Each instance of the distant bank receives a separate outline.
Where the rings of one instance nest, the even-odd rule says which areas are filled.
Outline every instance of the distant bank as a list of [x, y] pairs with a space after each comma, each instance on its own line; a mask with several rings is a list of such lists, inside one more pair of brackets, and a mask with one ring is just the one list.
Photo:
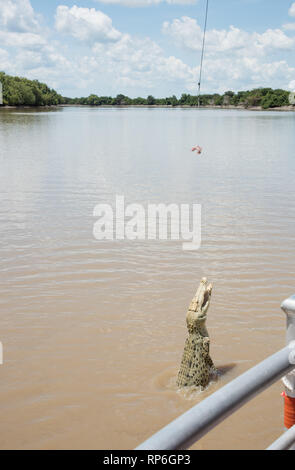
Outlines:
[[[295, 106], [293, 105], [284, 106], [269, 108], [263, 108], [260, 106], [251, 107], [228, 105], [223, 105], [219, 106], [211, 105], [200, 105], [199, 109], [224, 110], [256, 111], [258, 112], [263, 111], [295, 112]], [[106, 108], [118, 107], [123, 108], [159, 108], [192, 109], [199, 107], [196, 105], [178, 105], [174, 106], [170, 105], [149, 105], [144, 104], [142, 105], [134, 104], [108, 105], [100, 105], [64, 104], [59, 105], [59, 107], [83, 107], [88, 106]]]
[[[37, 80], [29, 80], [25, 78], [10, 76], [0, 71], [0, 95], [2, 85], [2, 96], [0, 96], [0, 103], [4, 106], [20, 107], [25, 106], [31, 107], [69, 105], [88, 106], [138, 106], [143, 107], [147, 106], [152, 107], [194, 107], [198, 106], [198, 96], [183, 93], [179, 99], [175, 95], [165, 98], [156, 98], [150, 95], [146, 98], [138, 97], [134, 99], [119, 93], [116, 97], [104, 96], [100, 96], [92, 94], [87, 97], [75, 98], [64, 97], [43, 83], [41, 83]], [[236, 93], [232, 91], [228, 91], [221, 95], [217, 93], [213, 94], [204, 94], [200, 96], [200, 107], [216, 109], [235, 109], [262, 110], [295, 111], [295, 95], [283, 89], [259, 88], [249, 91], [240, 91]]]

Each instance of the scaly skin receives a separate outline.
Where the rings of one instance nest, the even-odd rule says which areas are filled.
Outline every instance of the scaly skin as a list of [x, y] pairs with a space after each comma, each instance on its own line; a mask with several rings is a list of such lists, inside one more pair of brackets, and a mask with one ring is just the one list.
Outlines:
[[209, 382], [211, 373], [215, 368], [212, 360], [209, 354], [209, 347], [210, 341], [207, 329], [205, 325], [212, 292], [212, 285], [207, 283], [207, 279], [203, 278], [194, 297], [191, 302], [186, 317], [188, 332], [188, 336], [186, 340], [182, 359], [177, 381], [177, 387], [196, 386], [200, 386], [203, 388], [207, 386]]

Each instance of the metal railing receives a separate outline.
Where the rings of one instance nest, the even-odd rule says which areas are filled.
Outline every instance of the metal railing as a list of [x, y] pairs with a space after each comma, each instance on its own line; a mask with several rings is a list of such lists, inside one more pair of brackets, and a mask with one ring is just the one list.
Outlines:
[[[253, 398], [278, 380], [284, 376], [285, 392], [288, 397], [295, 397], [295, 373], [289, 373], [295, 369], [295, 295], [283, 302], [281, 307], [287, 316], [287, 346], [278, 352], [269, 357], [223, 387], [173, 421], [136, 448], [136, 450], [164, 450], [187, 449], [221, 422]], [[295, 427], [290, 429], [267, 449], [273, 450], [290, 448], [295, 442]]]
[[289, 429], [279, 438], [271, 445], [266, 449], [268, 450], [290, 450], [295, 441], [295, 425]]

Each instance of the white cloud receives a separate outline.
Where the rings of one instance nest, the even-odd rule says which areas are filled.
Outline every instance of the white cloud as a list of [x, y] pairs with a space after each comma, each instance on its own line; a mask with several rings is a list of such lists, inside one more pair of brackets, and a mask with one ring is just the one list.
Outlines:
[[295, 17], [295, 2], [293, 3], [292, 4], [289, 10], [289, 15], [293, 17]]
[[[288, 36], [280, 29], [269, 29], [261, 34], [255, 32], [249, 33], [233, 26], [230, 26], [229, 30], [217, 30], [213, 29], [207, 31], [206, 40], [206, 54], [214, 54], [220, 52], [227, 52], [248, 55], [261, 55], [265, 54], [271, 50], [282, 49], [290, 50], [294, 48], [295, 44], [295, 39]], [[203, 33], [201, 28], [195, 19], [183, 16], [181, 19], [175, 19], [170, 23], [167, 21], [163, 23], [162, 31], [173, 39], [176, 45], [193, 50], [201, 50], [203, 37]]]
[[275, 50], [276, 49], [293, 49], [295, 44], [295, 39], [287, 36], [282, 30], [278, 29], [267, 29], [263, 34], [254, 33], [250, 35], [254, 40], [254, 46], [259, 47], [265, 51], [267, 49]]
[[295, 23], [288, 23], [283, 25], [283, 29], [293, 31], [291, 30], [295, 30]]
[[[177, 45], [193, 50], [202, 50], [203, 32], [196, 20], [185, 16], [180, 19], [175, 19], [170, 23], [167, 21], [163, 23], [162, 31], [171, 37]], [[245, 47], [248, 43], [249, 38], [247, 33], [231, 25], [229, 30], [214, 30], [207, 31], [206, 40], [206, 51], [208, 52], [229, 51], [234, 49], [237, 50]]]
[[[203, 37], [203, 32], [196, 20], [185, 16], [180, 19], [175, 19], [170, 23], [167, 21], [163, 23], [162, 32], [173, 39], [176, 45], [195, 51], [200, 51], [202, 47]], [[214, 29], [207, 31], [206, 40], [206, 54], [210, 54], [219, 52], [238, 52], [249, 46], [250, 42], [249, 33], [243, 31], [233, 26], [230, 26], [229, 30], [218, 30]], [[259, 38], [255, 38], [256, 42]]]
[[185, 85], [189, 85], [196, 80], [197, 70], [188, 66], [181, 60], [173, 56], [166, 57], [164, 51], [153, 41], [147, 37], [143, 39], [134, 38], [128, 34], [124, 34], [118, 42], [110, 44], [106, 46], [98, 43], [93, 47], [94, 61], [89, 57], [87, 61], [91, 66], [91, 71], [103, 69], [114, 81], [117, 89], [124, 85], [135, 86], [138, 88], [152, 88], [164, 83], [172, 83]]
[[[129, 34], [124, 34], [113, 28], [111, 19], [106, 15], [94, 9], [59, 6], [56, 15], [56, 27], [58, 31], [66, 33], [81, 40], [93, 42], [92, 54], [81, 57], [77, 66], [85, 84], [93, 82], [93, 77], [100, 75], [102, 81], [108, 82], [108, 88], [111, 82], [114, 89], [121, 90], [125, 87], [135, 87], [143, 89], [154, 87], [164, 83], [187, 83], [190, 87], [196, 79], [196, 71], [174, 56], [167, 57], [159, 45], [148, 37], [140, 38], [134, 37]], [[103, 77], [101, 77], [101, 70], [103, 70]]]
[[4, 71], [9, 65], [9, 55], [7, 51], [1, 48], [0, 49], [0, 71]]
[[30, 0], [0, 0], [0, 24], [4, 30], [11, 32], [19, 33], [24, 32], [35, 32], [39, 30], [39, 15], [36, 15], [31, 5]]
[[154, 5], [162, 3], [175, 4], [186, 5], [191, 4], [195, 4], [200, 0], [95, 0], [98, 2], [108, 4], [117, 4], [126, 6], [131, 7], [142, 7]]
[[[196, 93], [199, 71], [199, 59], [203, 36], [202, 29], [196, 20], [185, 16], [162, 24], [167, 41], [171, 40], [180, 48], [177, 54], [167, 54], [163, 48], [149, 37], [137, 37], [120, 31], [115, 28], [110, 17], [94, 8], [69, 7], [62, 5], [57, 6], [55, 21], [55, 31], [40, 27], [42, 18], [34, 12], [29, 0], [0, 0], [0, 69], [12, 74], [23, 75], [43, 81], [56, 88], [63, 94], [85, 95], [91, 92], [101, 95], [123, 93], [131, 96], [153, 94], [157, 96], [176, 94], [188, 91], [192, 93]], [[208, 29], [206, 44], [202, 92], [223, 92], [229, 89], [248, 89], [261, 86], [267, 86], [294, 89], [295, 65], [292, 52], [295, 44], [291, 26], [280, 29], [268, 29], [259, 33], [246, 31], [235, 26], [231, 26], [227, 29]], [[56, 31], [68, 35], [68, 41], [58, 41], [53, 39]], [[134, 0], [133, 4], [140, 2], [145, 5], [149, 2], [158, 2], [162, 0]], [[107, 2], [127, 2], [132, 0], [101, 0]], [[73, 46], [73, 37], [81, 42], [78, 47]], [[183, 0], [168, 0], [179, 3]], [[184, 60], [182, 48], [186, 50]]]
[[287, 62], [283, 60], [279, 61], [262, 61], [258, 58], [250, 57], [238, 57], [234, 59], [227, 57], [221, 58], [207, 59], [204, 64], [204, 76], [205, 80], [204, 84], [206, 88], [212, 91], [223, 92], [229, 89], [237, 90], [238, 89], [248, 89], [260, 87], [288, 87], [289, 82], [295, 74], [295, 67], [289, 66]]
[[41, 28], [40, 24], [41, 20], [41, 16], [36, 14], [33, 9], [29, 0], [0, 0], [0, 42], [3, 46], [29, 48], [41, 48], [46, 42], [43, 36], [44, 32]]
[[61, 52], [62, 47], [50, 37], [50, 32], [48, 28], [42, 27], [42, 17], [35, 12], [29, 0], [0, 0], [0, 70], [13, 75], [24, 75], [29, 78], [42, 80], [52, 86], [62, 83], [65, 80], [71, 79], [75, 67]]
[[0, 40], [2, 45], [15, 47], [39, 49], [43, 47], [47, 42], [45, 38], [38, 34], [32, 33], [20, 33], [8, 32], [10, 33], [0, 31]]
[[[206, 91], [216, 91], [223, 92], [227, 89], [242, 89], [262, 86], [287, 87], [289, 82], [295, 74], [295, 68], [289, 65], [286, 60], [274, 59], [275, 55], [284, 51], [291, 53], [295, 46], [295, 38], [287, 35], [280, 29], [268, 29], [262, 33], [248, 32], [230, 25], [228, 30], [220, 30], [212, 29], [207, 31], [203, 86], [206, 87]], [[168, 22], [164, 22], [162, 30], [178, 46], [194, 53], [201, 50], [203, 37], [203, 32], [196, 20], [188, 17], [184, 17]]]
[[57, 7], [55, 27], [60, 32], [69, 34], [75, 38], [84, 41], [96, 41], [100, 42], [111, 41], [116, 41], [121, 37], [121, 33], [113, 27], [111, 18], [100, 11], [96, 10], [93, 8], [82, 8], [75, 6], [71, 8], [62, 5]]
[[16, 55], [16, 63], [20, 66], [25, 70], [31, 70], [32, 73], [34, 69], [39, 69], [40, 67], [55, 68], [60, 71], [61, 71], [67, 68], [72, 68], [70, 61], [69, 61], [53, 47], [48, 45], [40, 51], [35, 51], [31, 50], [21, 51]]

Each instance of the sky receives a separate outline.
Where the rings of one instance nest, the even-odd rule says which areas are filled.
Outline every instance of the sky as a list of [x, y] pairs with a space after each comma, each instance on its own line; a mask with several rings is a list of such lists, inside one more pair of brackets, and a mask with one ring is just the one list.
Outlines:
[[[205, 13], [206, 0], [0, 0], [0, 70], [12, 75], [17, 75], [45, 82], [65, 97], [86, 96], [92, 93], [102, 96], [115, 96], [120, 93], [132, 97], [152, 95], [156, 97], [179, 96], [183, 93], [197, 94], [198, 82]], [[288, 0], [209, 0], [209, 10], [202, 84], [202, 93], [222, 93], [228, 90], [238, 91], [262, 87], [282, 88], [295, 92], [295, 2]]]

